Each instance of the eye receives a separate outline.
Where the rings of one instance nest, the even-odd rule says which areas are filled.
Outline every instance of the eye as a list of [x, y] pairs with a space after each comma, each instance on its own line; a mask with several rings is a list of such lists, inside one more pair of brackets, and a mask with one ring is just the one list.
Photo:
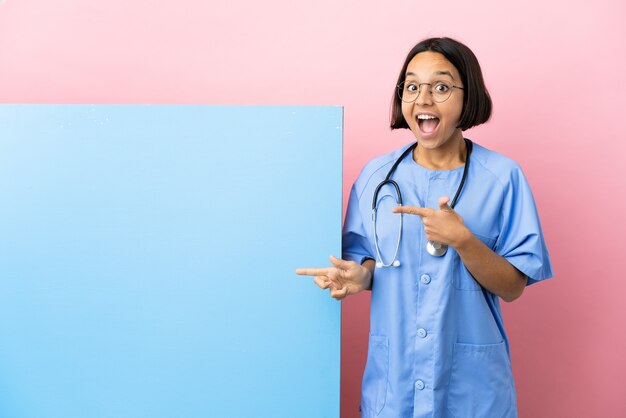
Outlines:
[[418, 90], [418, 86], [414, 84], [410, 83], [412, 84], [407, 84], [405, 85], [405, 89], [409, 92], [417, 92]]
[[436, 84], [433, 89], [436, 92], [441, 93], [445, 93], [449, 91], [451, 87], [444, 83], [440, 82]]

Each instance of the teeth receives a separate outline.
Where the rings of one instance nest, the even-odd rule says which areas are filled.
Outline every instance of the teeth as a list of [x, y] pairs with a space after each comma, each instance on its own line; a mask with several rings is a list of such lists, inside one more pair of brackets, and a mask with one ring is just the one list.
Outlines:
[[416, 117], [421, 120], [436, 119], [436, 117], [431, 115], [421, 114]]

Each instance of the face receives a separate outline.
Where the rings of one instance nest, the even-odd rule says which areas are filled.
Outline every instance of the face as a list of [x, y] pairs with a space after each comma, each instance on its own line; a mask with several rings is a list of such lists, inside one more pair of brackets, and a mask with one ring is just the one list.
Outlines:
[[[441, 103], [435, 102], [426, 84], [422, 84], [418, 95], [415, 101], [411, 103], [402, 102], [402, 113], [408, 125], [418, 141], [420, 147], [427, 149], [441, 149], [463, 138], [461, 130], [457, 126], [459, 122], [463, 106], [463, 90], [456, 88], [452, 88], [448, 99]], [[414, 90], [421, 83], [429, 83], [433, 90], [446, 87], [437, 86], [437, 82], [448, 85], [463, 87], [460, 75], [455, 67], [440, 53], [428, 51], [419, 53], [410, 61], [405, 76], [405, 85]]]

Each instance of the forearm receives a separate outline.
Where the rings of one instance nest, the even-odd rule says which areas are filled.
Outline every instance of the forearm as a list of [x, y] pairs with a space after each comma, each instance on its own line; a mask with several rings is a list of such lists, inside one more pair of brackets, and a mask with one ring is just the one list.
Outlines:
[[493, 251], [483, 243], [467, 229], [460, 240], [453, 245], [467, 269], [478, 282], [485, 288], [491, 292], [501, 297], [505, 301], [510, 302], [518, 298], [522, 294], [527, 282], [527, 277], [504, 258]]

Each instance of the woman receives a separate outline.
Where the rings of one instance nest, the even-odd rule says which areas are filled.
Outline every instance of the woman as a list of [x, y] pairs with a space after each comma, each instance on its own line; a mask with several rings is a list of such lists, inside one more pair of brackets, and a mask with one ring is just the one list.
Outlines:
[[332, 267], [317, 269], [297, 269], [298, 274], [314, 276], [314, 282], [337, 299], [366, 290], [372, 289], [371, 322], [368, 356], [362, 384], [361, 417], [517, 417], [516, 400], [507, 339], [503, 326], [499, 297], [509, 302], [519, 297], [526, 286], [552, 276], [551, 267], [532, 194], [519, 166], [513, 161], [464, 138], [462, 131], [486, 122], [490, 117], [491, 103], [477, 59], [468, 47], [448, 37], [423, 40], [410, 51], [400, 73], [393, 105], [391, 129], [409, 128], [418, 142], [371, 161], [363, 170], [352, 188], [344, 227], [342, 260], [331, 257]]

